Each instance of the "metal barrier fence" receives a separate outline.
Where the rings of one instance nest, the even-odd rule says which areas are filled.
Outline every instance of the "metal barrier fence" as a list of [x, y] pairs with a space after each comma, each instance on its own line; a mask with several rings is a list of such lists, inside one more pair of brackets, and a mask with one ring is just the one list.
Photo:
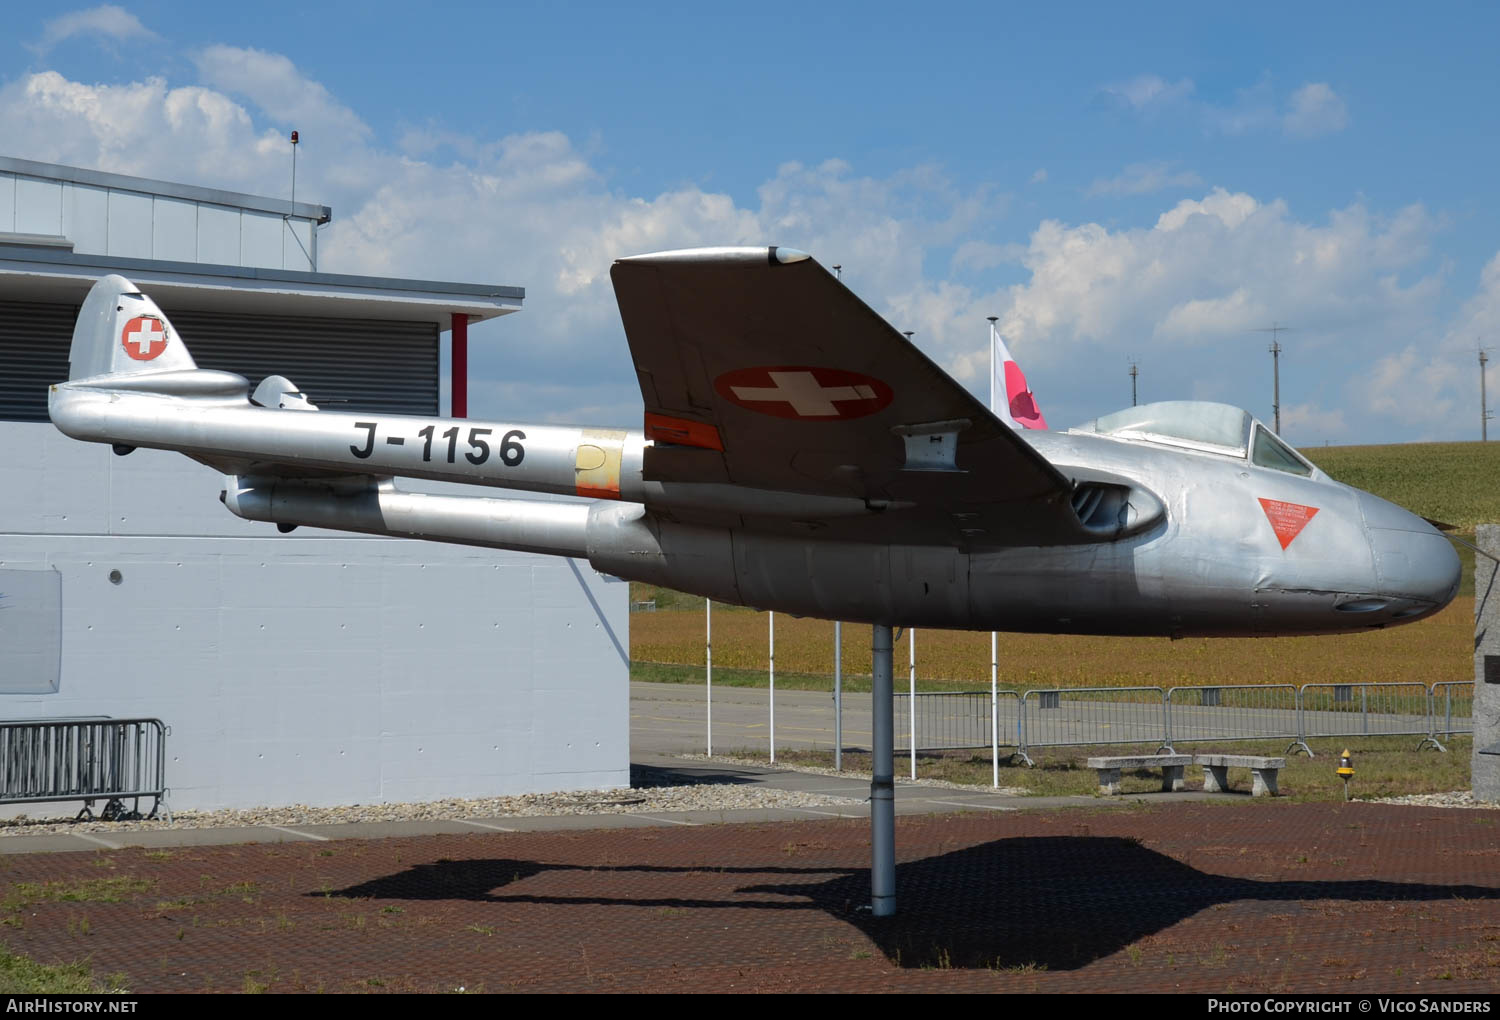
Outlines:
[[1426, 735], [1431, 735], [1430, 690], [1420, 683], [1379, 683], [1325, 684], [1304, 684], [1300, 689], [1301, 739], [1377, 735]]
[[1163, 742], [1166, 732], [1165, 695], [1161, 687], [1122, 687], [1118, 688], [1027, 690], [1021, 700], [1021, 735], [1017, 751], [1029, 761], [1026, 751], [1028, 747]]
[[1472, 682], [1445, 682], [1432, 684], [1430, 715], [1432, 722], [1432, 735], [1451, 736], [1455, 734], [1473, 733], [1473, 712], [1474, 690]]
[[[1442, 682], [1429, 687], [1416, 683], [1387, 683], [1184, 686], [1028, 690], [1022, 696], [1002, 691], [997, 705], [998, 745], [1015, 748], [1018, 756], [1030, 764], [1029, 747], [1150, 744], [1169, 749], [1174, 743], [1284, 739], [1310, 755], [1309, 738], [1402, 735], [1422, 735], [1418, 750], [1429, 744], [1446, 751], [1437, 737], [1472, 732], [1473, 686], [1463, 682]], [[919, 693], [917, 697], [917, 750], [937, 750], [988, 746], [990, 741], [989, 692]], [[899, 749], [910, 744], [909, 694], [896, 694], [896, 739]]]
[[1206, 687], [1173, 687], [1166, 692], [1166, 732], [1164, 744], [1255, 739], [1299, 739], [1298, 711], [1299, 697], [1296, 685], [1233, 685]]
[[[917, 693], [916, 698], [916, 746], [918, 750], [935, 750], [985, 748], [992, 746], [990, 691], [980, 691]], [[996, 704], [997, 745], [1008, 747], [1016, 747], [1020, 716], [1020, 697], [1015, 691], [998, 691]], [[905, 751], [911, 743], [911, 720], [908, 708], [912, 696], [908, 693], [897, 692], [895, 696], [895, 747]]]
[[[106, 805], [100, 816], [104, 821], [140, 817], [139, 800], [143, 797], [154, 798], [149, 817], [155, 817], [165, 798], [165, 740], [168, 730], [159, 719], [68, 718], [0, 722], [0, 803], [13, 804], [82, 800], [85, 804], [78, 818], [93, 818], [93, 801], [105, 798]], [[126, 810], [123, 800], [133, 799], [133, 808]]]

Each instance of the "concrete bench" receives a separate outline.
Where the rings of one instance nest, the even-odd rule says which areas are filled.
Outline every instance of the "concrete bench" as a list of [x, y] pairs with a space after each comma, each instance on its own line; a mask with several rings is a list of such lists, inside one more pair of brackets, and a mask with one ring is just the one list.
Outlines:
[[1252, 769], [1252, 797], [1276, 795], [1278, 791], [1277, 783], [1279, 770], [1285, 766], [1285, 757], [1275, 758], [1225, 754], [1201, 754], [1193, 756], [1193, 762], [1204, 768], [1204, 792], [1230, 792], [1228, 769], [1233, 766]]
[[1162, 767], [1163, 775], [1162, 791], [1169, 792], [1184, 789], [1184, 768], [1193, 760], [1190, 755], [1159, 754], [1155, 755], [1100, 757], [1093, 757], [1086, 759], [1087, 766], [1098, 771], [1099, 792], [1104, 795], [1115, 795], [1120, 793], [1120, 774], [1122, 769]]

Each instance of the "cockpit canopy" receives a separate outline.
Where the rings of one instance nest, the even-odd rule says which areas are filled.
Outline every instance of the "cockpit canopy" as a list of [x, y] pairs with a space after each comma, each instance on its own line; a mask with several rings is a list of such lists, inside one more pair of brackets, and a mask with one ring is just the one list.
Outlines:
[[1317, 469], [1279, 439], [1247, 412], [1231, 405], [1200, 401], [1166, 401], [1132, 407], [1101, 417], [1071, 430], [1113, 436], [1121, 439], [1143, 441], [1243, 459], [1247, 457], [1256, 465], [1307, 477], [1313, 476]]

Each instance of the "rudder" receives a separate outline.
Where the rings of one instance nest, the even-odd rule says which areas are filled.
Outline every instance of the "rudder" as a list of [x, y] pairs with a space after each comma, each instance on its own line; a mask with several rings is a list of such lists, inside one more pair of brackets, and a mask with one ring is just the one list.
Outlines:
[[155, 302], [122, 276], [111, 274], [100, 279], [91, 289], [80, 310], [70, 349], [70, 380], [116, 375], [128, 375], [195, 369], [196, 365], [182, 340]]

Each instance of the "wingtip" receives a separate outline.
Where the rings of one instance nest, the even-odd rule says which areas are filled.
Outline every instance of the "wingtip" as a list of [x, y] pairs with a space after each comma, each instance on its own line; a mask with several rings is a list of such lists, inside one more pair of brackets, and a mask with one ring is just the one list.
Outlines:
[[636, 264], [769, 265], [774, 266], [794, 263], [810, 259], [810, 253], [796, 249], [774, 245], [770, 246], [729, 246], [671, 250], [630, 256], [616, 260], [618, 264]]

